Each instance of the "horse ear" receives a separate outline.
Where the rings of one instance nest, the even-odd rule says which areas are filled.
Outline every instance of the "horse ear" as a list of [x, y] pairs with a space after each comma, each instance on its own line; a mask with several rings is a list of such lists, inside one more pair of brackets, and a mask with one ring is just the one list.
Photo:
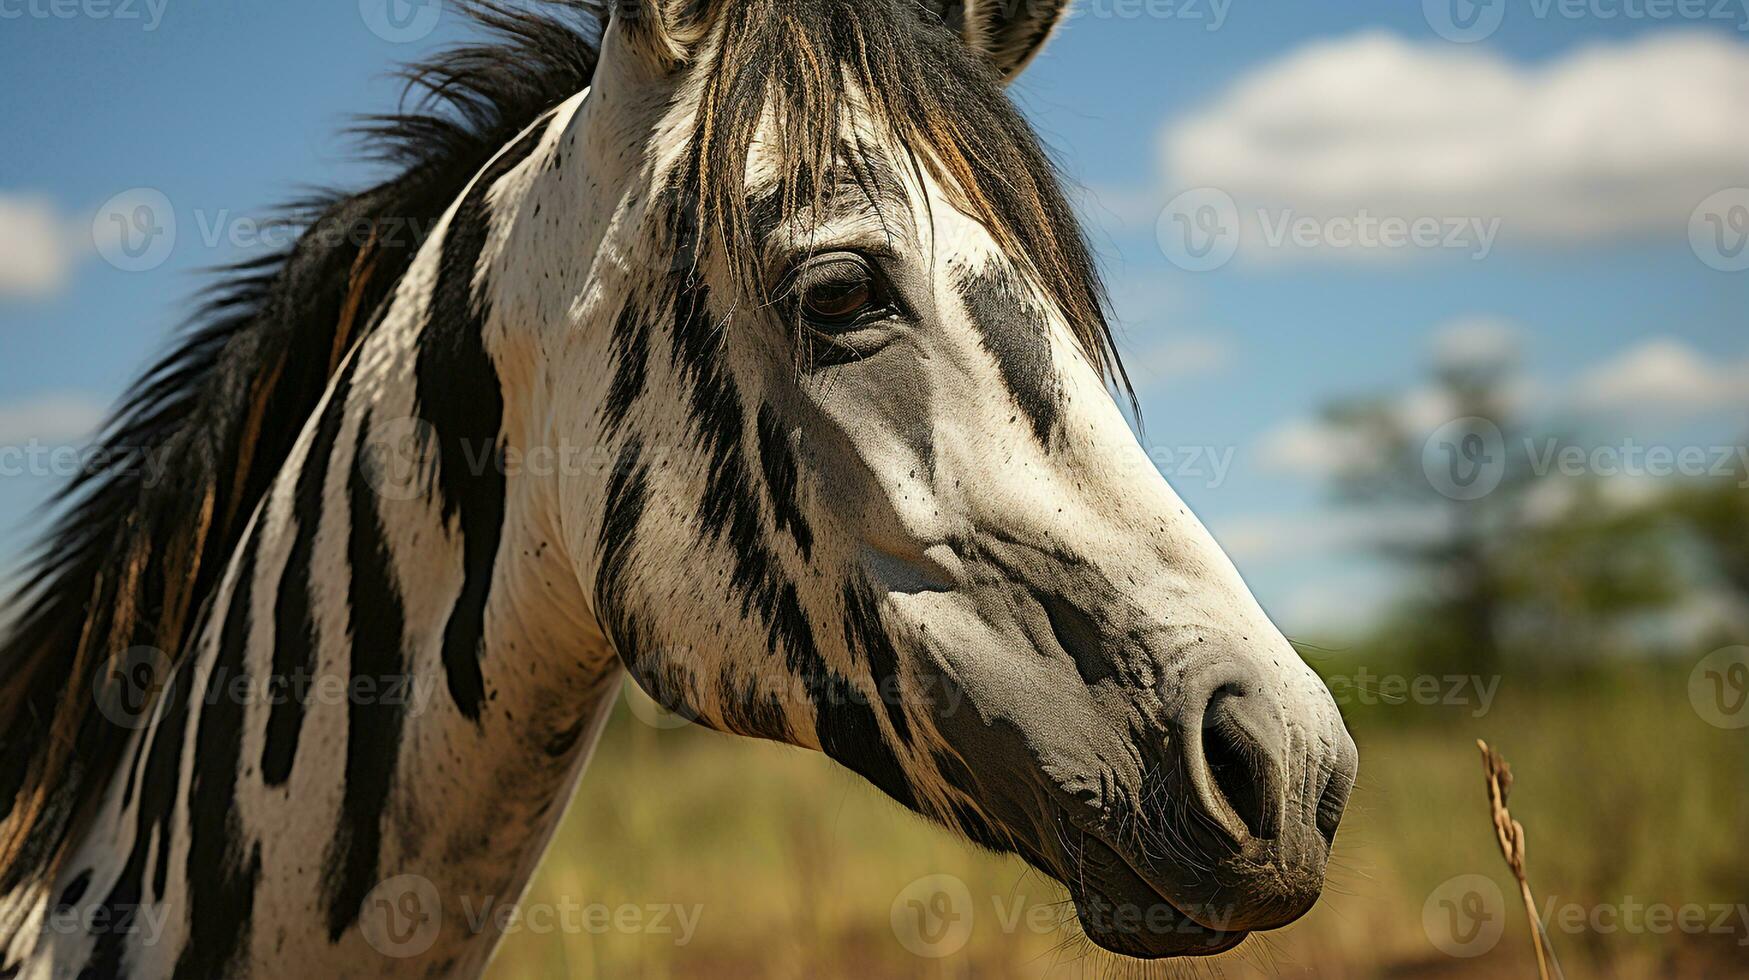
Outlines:
[[969, 47], [991, 63], [1005, 83], [1013, 81], [1041, 49], [1070, 6], [1070, 0], [925, 0], [925, 5], [936, 12], [946, 24], [963, 38]]

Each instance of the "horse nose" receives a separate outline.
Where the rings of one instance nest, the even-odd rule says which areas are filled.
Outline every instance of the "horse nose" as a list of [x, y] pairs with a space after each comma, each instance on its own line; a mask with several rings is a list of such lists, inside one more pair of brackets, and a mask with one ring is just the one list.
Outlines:
[[1228, 846], [1243, 852], [1272, 852], [1276, 859], [1295, 864], [1323, 864], [1354, 782], [1357, 754], [1327, 692], [1283, 684], [1266, 673], [1259, 658], [1235, 656], [1210, 665], [1192, 675], [1181, 699], [1174, 724], [1180, 747], [1179, 763], [1201, 815], [1221, 830]]

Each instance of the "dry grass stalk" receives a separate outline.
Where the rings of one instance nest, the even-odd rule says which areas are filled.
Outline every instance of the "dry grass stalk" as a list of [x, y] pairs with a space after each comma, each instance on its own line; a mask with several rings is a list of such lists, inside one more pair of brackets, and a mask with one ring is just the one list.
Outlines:
[[[1546, 948], [1546, 937], [1536, 914], [1536, 907], [1525, 870], [1524, 827], [1512, 817], [1506, 804], [1513, 782], [1510, 766], [1499, 752], [1492, 749], [1485, 741], [1478, 739], [1477, 744], [1482, 754], [1492, 819], [1498, 844], [1509, 868], [1518, 883], [1529, 922], [1541, 980], [1549, 980], [1553, 951]], [[1556, 966], [1556, 977], [1561, 974]]]

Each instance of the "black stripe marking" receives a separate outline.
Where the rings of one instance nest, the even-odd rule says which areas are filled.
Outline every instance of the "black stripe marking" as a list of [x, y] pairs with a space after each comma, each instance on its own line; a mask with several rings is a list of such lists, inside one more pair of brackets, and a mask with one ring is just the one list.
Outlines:
[[504, 404], [500, 375], [485, 345], [484, 333], [492, 312], [484, 290], [475, 288], [492, 217], [487, 195], [496, 182], [530, 156], [546, 129], [536, 125], [502, 153], [478, 178], [459, 204], [445, 233], [428, 322], [419, 340], [416, 368], [416, 414], [431, 425], [436, 441], [434, 488], [446, 523], [456, 519], [463, 547], [463, 584], [444, 631], [442, 653], [448, 688], [461, 714], [477, 722], [486, 697], [482, 669], [485, 612], [504, 521], [506, 485], [502, 440]]
[[1024, 299], [1008, 273], [987, 271], [958, 274], [957, 288], [986, 350], [993, 356], [1009, 392], [1029, 421], [1039, 443], [1048, 451], [1058, 424], [1062, 392], [1052, 359], [1048, 323], [1032, 303]]
[[[161, 727], [165, 729], [164, 736], [155, 736], [142, 782], [149, 787], [157, 779], [167, 780], [167, 785], [155, 795], [142, 788], [140, 813], [143, 827], [148, 811], [155, 813], [158, 824], [158, 854], [153, 873], [153, 894], [162, 899], [167, 894], [169, 862], [175, 827], [173, 820], [179, 787], [180, 767], [186, 730], [193, 706], [193, 655], [183, 661], [187, 666], [178, 666], [177, 675], [184, 675], [179, 687], [174, 676], [164, 696], [171, 698]], [[206, 636], [217, 607], [216, 591], [202, 605], [197, 624], [191, 634], [191, 643], [198, 644]], [[143, 829], [140, 836], [142, 842], [147, 835]]]
[[847, 648], [854, 654], [860, 649], [868, 665], [870, 678], [879, 699], [883, 702], [890, 725], [901, 744], [910, 745], [911, 734], [904, 707], [900, 700], [898, 655], [887, 632], [875, 597], [864, 587], [848, 581], [842, 590], [845, 608], [844, 633]]
[[636, 542], [637, 529], [648, 503], [648, 466], [642, 461], [643, 445], [641, 441], [633, 436], [622, 446], [608, 484], [605, 509], [598, 539], [599, 562], [595, 586], [596, 602], [601, 620], [627, 668], [635, 668], [641, 648], [641, 633], [624, 600], [626, 577]]
[[998, 832], [975, 806], [967, 801], [985, 798], [975, 778], [959, 757], [946, 750], [938, 749], [932, 752], [932, 757], [943, 780], [961, 794], [966, 800], [956, 799], [950, 800], [952, 823], [964, 836], [981, 846], [997, 852], [1006, 852], [1012, 849], [1006, 836]]
[[818, 650], [810, 623], [801, 606], [794, 584], [785, 580], [761, 530], [754, 490], [746, 475], [741, 439], [745, 415], [739, 395], [718, 366], [721, 336], [711, 312], [708, 287], [686, 278], [678, 284], [671, 360], [691, 384], [689, 407], [691, 419], [710, 457], [700, 525], [707, 540], [722, 543], [732, 558], [730, 591], [741, 598], [741, 616], [761, 615], [767, 620], [769, 648], [782, 654], [789, 669], [816, 700], [816, 736], [827, 754], [865, 777], [906, 807], [916, 809], [915, 797], [899, 761], [883, 737], [875, 715], [862, 693], [826, 665]]
[[184, 873], [189, 894], [189, 938], [176, 964], [175, 977], [213, 977], [235, 973], [229, 968], [249, 927], [260, 866], [258, 845], [250, 850], [243, 839], [236, 800], [246, 700], [236, 695], [249, 682], [248, 652], [259, 538], [251, 533], [243, 542], [236, 580], [220, 631], [218, 651], [207, 682], [196, 732], [188, 808], [190, 838]]
[[883, 736], [875, 714], [861, 693], [844, 678], [825, 668], [823, 685], [818, 696], [816, 733], [823, 750], [832, 758], [861, 775], [907, 808], [917, 810], [917, 801], [900, 762]]
[[277, 695], [273, 700], [265, 733], [260, 765], [265, 785], [282, 786], [289, 778], [297, 752], [311, 683], [316, 669], [319, 633], [312, 609], [311, 561], [324, 507], [325, 487], [331, 459], [345, 415], [355, 361], [351, 361], [337, 379], [294, 488], [295, 535], [279, 582], [275, 608], [275, 635], [271, 680]]
[[553, 733], [542, 748], [549, 757], [558, 758], [568, 755], [577, 744], [587, 724], [592, 718], [588, 715], [584, 715], [566, 728]]
[[767, 404], [761, 404], [757, 418], [758, 443], [763, 470], [777, 528], [790, 533], [804, 561], [810, 561], [813, 538], [811, 529], [801, 512], [796, 497], [798, 489], [798, 467], [788, 438], [774, 410]]
[[[747, 476], [743, 450], [744, 407], [738, 393], [719, 367], [719, 331], [711, 313], [709, 288], [689, 279], [679, 284], [671, 356], [672, 362], [691, 383], [688, 412], [709, 456], [700, 524], [708, 541], [723, 543], [733, 560], [730, 581], [731, 594], [741, 599], [741, 615], [745, 618], [757, 611], [768, 614], [783, 597], [784, 590], [775, 556], [771, 554], [760, 523], [754, 488]], [[779, 621], [781, 614], [770, 622], [773, 643], [794, 638], [797, 644], [785, 646], [790, 662], [814, 660], [812, 637], [803, 640]]]
[[55, 904], [59, 906], [70, 906], [78, 902], [84, 895], [90, 884], [92, 877], [92, 870], [88, 868], [79, 872], [58, 897]]
[[816, 646], [810, 622], [802, 609], [794, 583], [784, 582], [781, 587], [775, 587], [775, 599], [763, 602], [760, 608], [769, 617], [768, 642], [773, 651], [783, 650], [787, 668], [805, 682], [820, 677], [826, 668]]
[[[348, 727], [343, 794], [338, 823], [326, 857], [324, 873], [324, 901], [330, 941], [335, 943], [357, 921], [364, 898], [377, 881], [384, 812], [395, 776], [405, 719], [401, 699], [355, 695], [348, 699]], [[350, 526], [348, 541], [351, 659], [349, 691], [389, 691], [405, 679], [404, 608], [395, 580], [374, 492], [361, 465], [355, 457], [348, 479]], [[371, 421], [368, 412], [360, 422], [360, 445]]]
[[602, 411], [607, 434], [612, 437], [619, 433], [632, 406], [643, 393], [646, 385], [649, 349], [649, 326], [644, 316], [629, 301], [618, 318], [610, 341], [615, 363], [615, 370]]
[[671, 360], [693, 384], [688, 400], [691, 419], [710, 457], [699, 523], [707, 540], [723, 544], [731, 557], [730, 592], [740, 598], [741, 617], [765, 616], [771, 650], [782, 652], [791, 670], [806, 683], [820, 678], [824, 669], [807, 619], [801, 610], [794, 586], [785, 580], [760, 524], [755, 491], [748, 478], [741, 446], [745, 415], [740, 397], [717, 364], [717, 329], [711, 314], [709, 288], [690, 280], [679, 285]]
[[[165, 707], [156, 725], [140, 739], [142, 748], [151, 743], [143, 759], [133, 844], [124, 867], [103, 903], [110, 923], [132, 922], [132, 912], [145, 900], [143, 877], [149, 850], [155, 835], [159, 849], [153, 877], [153, 894], [161, 901], [166, 890], [169, 857], [173, 842], [173, 817], [180, 790], [181, 761], [192, 700], [191, 689], [196, 657], [191, 654], [180, 659], [168, 678], [160, 695]], [[96, 938], [91, 958], [79, 976], [84, 980], [122, 976], [122, 963], [130, 933], [118, 927], [108, 929]], [[211, 595], [200, 607], [190, 633], [190, 642], [197, 645], [206, 634], [215, 601]]]
[[[690, 384], [688, 404], [690, 418], [709, 455], [707, 483], [701, 520], [712, 541], [720, 541], [727, 532], [738, 542], [758, 539], [756, 512], [752, 510], [740, 472], [744, 410], [738, 394], [718, 366], [722, 336], [710, 310], [710, 288], [695, 280], [684, 277], [678, 284], [670, 361]], [[743, 569], [736, 579], [743, 582], [751, 572]]]
[[775, 692], [760, 693], [752, 683], [738, 689], [726, 676], [723, 680], [724, 689], [732, 692], [732, 696], [725, 699], [725, 721], [732, 732], [741, 735], [786, 742], [792, 737], [782, 701]]

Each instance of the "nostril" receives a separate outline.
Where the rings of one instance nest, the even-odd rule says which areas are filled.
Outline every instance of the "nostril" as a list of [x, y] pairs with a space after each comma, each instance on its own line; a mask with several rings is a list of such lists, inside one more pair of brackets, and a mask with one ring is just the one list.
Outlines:
[[1352, 786], [1352, 779], [1344, 772], [1333, 769], [1328, 776], [1318, 799], [1316, 814], [1316, 824], [1319, 832], [1328, 846], [1333, 846], [1336, 832], [1341, 820]]
[[1269, 761], [1255, 737], [1238, 722], [1234, 703], [1245, 696], [1235, 685], [1224, 685], [1213, 693], [1204, 716], [1203, 745], [1204, 760], [1215, 787], [1254, 839], [1273, 840], [1278, 834], [1278, 819], [1274, 808], [1270, 806]]

